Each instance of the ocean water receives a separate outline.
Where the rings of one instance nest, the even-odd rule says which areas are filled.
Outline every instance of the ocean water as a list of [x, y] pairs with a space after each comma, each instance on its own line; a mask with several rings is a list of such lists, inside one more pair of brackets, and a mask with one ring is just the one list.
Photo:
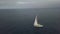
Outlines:
[[[55, 8], [39, 8], [37, 9], [0, 9], [0, 34], [60, 34], [60, 9], [55, 9], [57, 8], [53, 9]], [[38, 22], [43, 25], [45, 26], [42, 28], [35, 28], [33, 25], [36, 14], [38, 17]]]

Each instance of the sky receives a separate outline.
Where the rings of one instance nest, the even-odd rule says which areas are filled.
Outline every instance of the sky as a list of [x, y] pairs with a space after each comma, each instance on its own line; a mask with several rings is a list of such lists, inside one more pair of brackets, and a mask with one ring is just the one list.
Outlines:
[[24, 8], [59, 8], [60, 6], [60, 0], [0, 0], [0, 9], [10, 9], [14, 8], [12, 9], [17, 8], [21, 8], [19, 9]]

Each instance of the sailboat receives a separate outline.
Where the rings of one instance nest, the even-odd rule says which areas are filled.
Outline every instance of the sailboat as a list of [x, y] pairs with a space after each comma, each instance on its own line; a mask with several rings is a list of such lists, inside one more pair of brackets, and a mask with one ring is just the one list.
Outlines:
[[38, 23], [37, 17], [36, 15], [34, 23], [34, 27], [43, 27], [43, 25], [39, 24]]

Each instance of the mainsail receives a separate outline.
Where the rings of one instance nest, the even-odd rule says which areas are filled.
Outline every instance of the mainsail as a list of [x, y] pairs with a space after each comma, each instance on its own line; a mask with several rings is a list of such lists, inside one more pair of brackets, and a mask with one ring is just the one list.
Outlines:
[[34, 23], [34, 27], [43, 27], [43, 25], [39, 24], [38, 23], [37, 17], [36, 15]]

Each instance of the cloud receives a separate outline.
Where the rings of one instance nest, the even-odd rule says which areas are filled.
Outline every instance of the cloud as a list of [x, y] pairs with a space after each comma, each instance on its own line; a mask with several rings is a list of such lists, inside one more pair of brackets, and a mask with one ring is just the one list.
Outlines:
[[13, 8], [51, 8], [60, 7], [60, 0], [0, 0], [0, 9], [4, 9]]

